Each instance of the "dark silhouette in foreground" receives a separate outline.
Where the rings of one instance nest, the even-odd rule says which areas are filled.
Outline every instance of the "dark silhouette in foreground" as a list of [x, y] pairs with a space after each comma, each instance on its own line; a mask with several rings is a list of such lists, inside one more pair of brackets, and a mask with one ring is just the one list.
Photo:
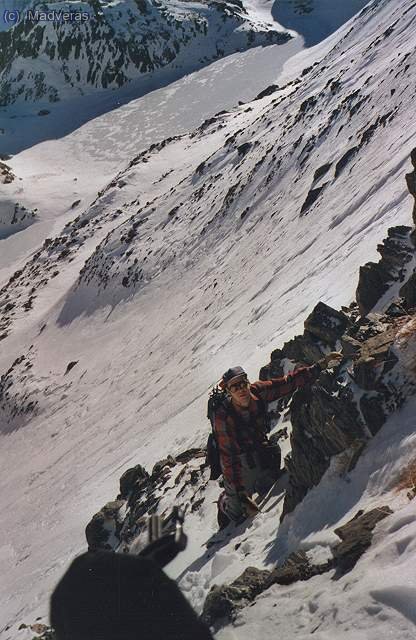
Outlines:
[[149, 520], [149, 543], [138, 555], [108, 551], [88, 551], [74, 560], [53, 592], [50, 605], [50, 619], [58, 640], [196, 640], [213, 640], [208, 627], [200, 620], [183, 595], [175, 582], [166, 576], [161, 569], [186, 547], [187, 539], [183, 531], [183, 513], [176, 506], [171, 514], [163, 523], [160, 516], [153, 514]]

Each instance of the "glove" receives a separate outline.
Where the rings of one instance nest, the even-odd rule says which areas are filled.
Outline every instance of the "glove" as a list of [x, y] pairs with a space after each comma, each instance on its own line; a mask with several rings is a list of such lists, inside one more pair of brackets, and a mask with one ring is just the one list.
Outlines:
[[344, 356], [339, 352], [331, 352], [327, 354], [320, 360], [318, 362], [322, 370], [328, 368], [330, 364], [333, 366], [339, 365]]

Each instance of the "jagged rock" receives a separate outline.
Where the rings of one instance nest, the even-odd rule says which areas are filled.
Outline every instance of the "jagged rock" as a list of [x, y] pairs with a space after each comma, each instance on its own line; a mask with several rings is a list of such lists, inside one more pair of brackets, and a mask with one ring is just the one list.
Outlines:
[[373, 531], [378, 522], [393, 513], [389, 506], [375, 508], [367, 513], [359, 511], [354, 518], [344, 525], [334, 530], [342, 542], [333, 547], [332, 551], [333, 557], [320, 564], [311, 564], [307, 554], [301, 550], [291, 553], [281, 566], [276, 567], [271, 571], [257, 569], [253, 567], [247, 568], [241, 576], [228, 585], [214, 586], [209, 593], [204, 604], [202, 618], [205, 623], [217, 629], [222, 625], [234, 620], [238, 611], [246, 606], [260, 594], [274, 585], [289, 585], [295, 582], [308, 580], [314, 576], [322, 574], [336, 568], [335, 578], [339, 577], [352, 568], [364, 552], [371, 544]]
[[201, 618], [208, 626], [212, 626], [221, 621], [233, 621], [237, 611], [251, 601], [266, 588], [267, 581], [270, 577], [270, 571], [257, 569], [253, 567], [248, 567], [243, 574], [229, 585], [214, 586], [209, 593], [205, 601]]
[[372, 357], [361, 357], [359, 361], [355, 363], [353, 373], [355, 382], [362, 388], [366, 390], [372, 390], [376, 388], [378, 376], [378, 373], [376, 369], [377, 361]]
[[71, 371], [73, 367], [75, 367], [78, 362], [79, 361], [73, 361], [68, 364], [64, 375], [65, 375]]
[[345, 335], [341, 337], [342, 352], [346, 357], [350, 357], [355, 356], [360, 353], [362, 343], [350, 336]]
[[134, 467], [129, 469], [125, 472], [123, 474], [120, 479], [120, 496], [123, 498], [127, 498], [129, 494], [133, 489], [140, 488], [148, 481], [149, 475], [144, 468], [139, 464]]
[[380, 394], [373, 396], [365, 395], [360, 398], [360, 406], [361, 412], [366, 422], [368, 428], [373, 436], [378, 432], [383, 425], [387, 417], [383, 407], [384, 401], [384, 397]]
[[335, 167], [335, 179], [341, 174], [343, 170], [354, 158], [358, 154], [359, 150], [359, 146], [355, 146], [347, 150], [347, 151], [341, 158], [337, 163]]
[[110, 550], [114, 548], [111, 543], [113, 535], [117, 538], [121, 528], [122, 522], [120, 514], [120, 510], [125, 506], [125, 500], [117, 500], [108, 503], [97, 513], [96, 513], [88, 524], [85, 531], [86, 537], [90, 551], [103, 550]]
[[173, 457], [169, 455], [167, 458], [160, 461], [156, 462], [152, 470], [151, 474], [152, 478], [156, 478], [162, 475], [167, 469], [172, 467], [176, 465], [176, 461]]
[[310, 564], [308, 557], [302, 550], [291, 554], [282, 565], [270, 571], [257, 569], [253, 567], [249, 567], [235, 580], [231, 584], [213, 587], [206, 598], [203, 609], [202, 618], [207, 625], [217, 628], [223, 624], [234, 620], [237, 612], [251, 602], [261, 593], [275, 584], [288, 585], [300, 580], [307, 580], [314, 576], [319, 575], [333, 568], [335, 564], [333, 558], [319, 565]]
[[[410, 309], [416, 307], [416, 273], [413, 273], [411, 276], [401, 288], [399, 294], [403, 299], [403, 304], [406, 309]], [[415, 206], [416, 209], [416, 203]]]
[[332, 163], [326, 163], [320, 167], [316, 170], [313, 177], [313, 181], [315, 182], [324, 175], [328, 172], [332, 165]]
[[289, 554], [290, 555], [281, 567], [274, 569], [267, 580], [265, 588], [268, 588], [274, 584], [288, 585], [294, 582], [307, 580], [316, 575], [319, 575], [333, 568], [333, 561], [329, 560], [325, 563], [318, 565], [311, 564], [305, 552], [300, 551]]
[[197, 458], [205, 458], [206, 454], [206, 448], [192, 448], [175, 456], [175, 459], [177, 463], [185, 464], [191, 460]]
[[322, 357], [323, 353], [317, 338], [305, 329], [304, 335], [297, 336], [291, 340], [284, 344], [283, 348], [274, 350], [271, 354], [270, 359], [270, 363], [260, 369], [259, 376], [259, 380], [266, 380], [272, 377], [278, 377], [284, 375], [284, 368], [282, 362], [285, 358], [289, 359], [296, 363], [303, 365], [310, 365], [314, 363]]
[[411, 160], [414, 170], [410, 173], [405, 175], [407, 185], [409, 192], [413, 197], [415, 201], [413, 211], [413, 221], [416, 226], [416, 148], [411, 151]]
[[366, 431], [350, 390], [340, 385], [330, 375], [332, 391], [328, 391], [321, 386], [321, 375], [316, 386], [303, 388], [297, 391], [293, 398], [291, 408], [292, 425], [293, 429], [291, 437], [292, 452], [285, 458], [285, 465], [289, 473], [289, 482], [285, 497], [282, 518], [294, 509], [312, 487], [317, 485], [328, 467], [331, 457], [349, 448], [357, 439], [361, 440], [366, 437]]
[[405, 310], [403, 305], [405, 304], [404, 300], [401, 298], [396, 302], [392, 303], [387, 309], [384, 315], [394, 318], [402, 317], [405, 315], [407, 315], [407, 311]]
[[388, 229], [388, 236], [377, 249], [381, 256], [381, 260], [378, 263], [370, 262], [360, 268], [359, 282], [356, 293], [356, 299], [362, 316], [366, 316], [388, 289], [392, 281], [403, 281], [405, 274], [405, 266], [414, 255], [415, 249], [410, 238], [411, 227], [399, 226]]
[[354, 363], [353, 374], [354, 379], [360, 387], [366, 390], [372, 390], [376, 389], [381, 374], [386, 370], [385, 363], [390, 364], [390, 360], [397, 363], [397, 358], [392, 354], [390, 350], [398, 330], [397, 325], [393, 324], [392, 326], [386, 329], [381, 333], [369, 338], [361, 344], [360, 358]]
[[320, 195], [327, 185], [329, 183], [325, 183], [318, 187], [312, 188], [310, 189], [304, 202], [301, 208], [300, 215], [304, 215], [312, 206], [316, 202]]
[[[126, 551], [136, 544], [146, 528], [148, 516], [156, 512], [162, 498], [172, 487], [169, 483], [172, 467], [178, 468], [174, 483], [176, 504], [186, 509], [197, 510], [204, 500], [201, 494], [201, 487], [204, 481], [203, 474], [205, 466], [204, 461], [196, 467], [189, 463], [201, 458], [205, 458], [205, 449], [199, 448], [192, 448], [178, 454], [176, 458], [169, 456], [155, 464], [151, 475], [139, 464], [123, 473], [120, 479], [120, 492], [117, 498], [126, 504], [122, 519], [119, 523], [119, 518], [115, 517], [115, 523], [104, 522], [104, 514], [100, 512], [95, 516], [89, 526], [88, 537], [98, 536], [98, 545], [114, 548], [116, 544]], [[113, 535], [111, 539], [106, 536], [102, 529], [110, 529]], [[184, 504], [180, 504], [179, 498], [180, 494], [184, 494]], [[166, 511], [160, 514], [166, 518]], [[184, 491], [192, 487], [192, 492]], [[178, 494], [176, 487], [180, 486]]]
[[390, 320], [381, 314], [371, 313], [364, 317], [360, 317], [353, 327], [347, 332], [358, 340], [363, 342], [384, 332], [388, 326]]
[[272, 94], [280, 89], [278, 85], [277, 85], [271, 84], [273, 85], [270, 85], [265, 89], [260, 92], [254, 99], [254, 100], [258, 100], [268, 96]]
[[252, 145], [252, 143], [250, 142], [245, 142], [237, 147], [237, 151], [239, 156], [243, 156], [247, 154], [250, 149]]
[[407, 320], [400, 328], [396, 336], [395, 343], [392, 349], [394, 356], [397, 357], [400, 362], [401, 367], [403, 367], [412, 382], [413, 386], [416, 378], [416, 313], [409, 319], [405, 319]]
[[324, 343], [331, 346], [335, 346], [336, 340], [342, 336], [346, 329], [349, 323], [348, 317], [344, 314], [330, 307], [322, 302], [319, 302], [305, 321], [304, 326], [306, 331], [313, 335]]
[[[259, 372], [259, 380], [263, 381], [268, 380], [274, 377], [278, 377], [283, 375], [284, 371], [283, 372], [283, 367], [280, 363], [280, 359], [276, 359], [278, 360], [274, 363], [270, 362], [270, 363], [262, 367]], [[0, 341], [2, 338], [0, 335]]]
[[335, 530], [342, 542], [335, 546], [332, 550], [337, 566], [337, 575], [339, 576], [353, 568], [360, 557], [371, 544], [372, 538], [372, 533], [377, 523], [393, 513], [389, 506], [384, 506], [373, 509], [367, 513], [360, 511], [349, 522]]
[[[299, 363], [312, 364], [322, 357], [322, 351], [316, 337], [305, 329], [304, 335], [296, 337], [285, 344], [282, 350], [283, 356]], [[273, 357], [275, 352], [272, 352], [272, 359]]]

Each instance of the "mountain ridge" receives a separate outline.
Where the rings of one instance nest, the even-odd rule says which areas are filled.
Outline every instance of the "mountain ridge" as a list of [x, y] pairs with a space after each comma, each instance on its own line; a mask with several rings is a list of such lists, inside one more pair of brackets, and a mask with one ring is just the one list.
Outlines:
[[189, 4], [180, 0], [122, 0], [116, 3], [92, 0], [88, 2], [71, 2], [71, 11], [87, 14], [90, 18], [81, 22], [35, 21], [26, 13], [30, 9], [63, 10], [65, 3], [32, 3], [23, 9], [21, 21], [7, 30], [0, 31], [0, 105], [4, 106], [24, 101], [53, 103], [70, 96], [107, 88], [118, 88], [138, 78], [144, 83], [150, 79], [157, 87], [157, 78], [181, 67], [184, 74], [231, 53], [262, 45], [286, 43], [292, 36], [269, 23], [257, 19], [253, 13], [248, 14], [240, 0], [202, 2]]

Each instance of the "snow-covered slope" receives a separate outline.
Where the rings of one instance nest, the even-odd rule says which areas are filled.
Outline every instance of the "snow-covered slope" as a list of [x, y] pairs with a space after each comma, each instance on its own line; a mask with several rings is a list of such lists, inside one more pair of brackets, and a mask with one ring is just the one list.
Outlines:
[[375, 2], [332, 40], [332, 48], [319, 63], [280, 89], [273, 88], [262, 98], [208, 120], [195, 131], [162, 142], [136, 155], [80, 216], [38, 250], [1, 291], [1, 342], [0, 370], [4, 372], [1, 413], [3, 486], [1, 507], [7, 539], [0, 556], [7, 586], [3, 592], [4, 610], [15, 634], [17, 621], [45, 613], [47, 593], [69, 558], [83, 546], [83, 528], [93, 511], [111, 496], [122, 471], [140, 461], [147, 466], [167, 454], [204, 441], [207, 430], [205, 407], [208, 388], [230, 364], [244, 364], [253, 379], [271, 351], [298, 332], [307, 314], [320, 299], [337, 308], [352, 299], [359, 266], [375, 255], [376, 246], [390, 225], [410, 223], [410, 201], [404, 180], [415, 132], [410, 113], [414, 90], [413, 68], [415, 8], [410, 0]]
[[[260, 19], [252, 12], [248, 13], [240, 0], [229, 2], [188, 3], [177, 0], [160, 2], [149, 0], [121, 0], [117, 2], [99, 2], [92, 0], [88, 2], [31, 3], [21, 10], [20, 22], [8, 29], [0, 32], [0, 106], [23, 101], [53, 103], [65, 97], [87, 93], [98, 89], [117, 88], [139, 77], [145, 82], [151, 80], [154, 88], [166, 83], [170, 75], [179, 69], [184, 73], [196, 69], [230, 53], [261, 45], [286, 43], [292, 36], [277, 28], [271, 17], [266, 21]], [[53, 12], [69, 11], [81, 19], [59, 20], [31, 17], [30, 10]]]
[[277, 0], [273, 7], [273, 15], [278, 22], [288, 28], [294, 30], [302, 35], [304, 39], [306, 48], [316, 45], [330, 35], [367, 4], [367, 0], [345, 0], [342, 2], [335, 2], [332, 0]]

